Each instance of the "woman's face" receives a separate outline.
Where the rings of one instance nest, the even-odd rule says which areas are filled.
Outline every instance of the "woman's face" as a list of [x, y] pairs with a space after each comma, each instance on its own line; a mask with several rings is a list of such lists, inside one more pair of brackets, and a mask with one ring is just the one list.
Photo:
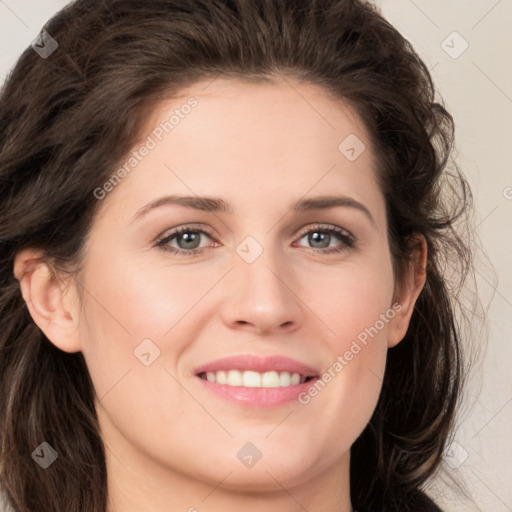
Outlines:
[[361, 120], [348, 106], [334, 101], [321, 88], [292, 81], [252, 85], [238, 80], [218, 79], [195, 84], [176, 98], [157, 107], [132, 155], [127, 156], [125, 170], [96, 193], [102, 203], [86, 246], [83, 266], [79, 278], [84, 291], [78, 339], [99, 398], [97, 409], [105, 443], [121, 464], [137, 463], [151, 471], [162, 471], [216, 483], [228, 475], [223, 487], [275, 489], [276, 482], [288, 489], [327, 472], [336, 478], [348, 470], [349, 448], [368, 423], [380, 393], [388, 346], [398, 343], [404, 333], [404, 309], [396, 295], [388, 243], [384, 198], [377, 184], [373, 149]]

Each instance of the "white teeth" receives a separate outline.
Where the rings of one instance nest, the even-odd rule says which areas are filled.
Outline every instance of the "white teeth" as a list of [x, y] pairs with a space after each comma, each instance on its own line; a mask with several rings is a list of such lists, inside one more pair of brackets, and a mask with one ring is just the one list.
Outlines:
[[242, 384], [242, 374], [240, 371], [236, 370], [229, 370], [227, 374], [227, 381], [226, 383], [231, 386], [241, 386]]
[[297, 373], [271, 371], [262, 373], [254, 371], [248, 371], [230, 370], [228, 371], [207, 372], [204, 378], [210, 382], [215, 382], [219, 384], [226, 384], [230, 386], [257, 387], [269, 388], [284, 387], [295, 385], [305, 382], [306, 378]]
[[257, 372], [253, 371], [247, 371], [243, 372], [243, 386], [246, 387], [261, 387], [261, 374]]
[[[266, 372], [262, 374], [262, 387], [280, 387], [280, 376], [278, 372], [274, 371], [269, 371], [271, 372]], [[289, 377], [289, 373], [287, 371], [288, 375]]]
[[[291, 377], [289, 373], [287, 372], [283, 372], [279, 375], [278, 380], [279, 378], [279, 386], [283, 387], [284, 386], [289, 386], [291, 383]], [[300, 374], [293, 374], [295, 375], [299, 375]], [[300, 380], [300, 375], [299, 377]]]

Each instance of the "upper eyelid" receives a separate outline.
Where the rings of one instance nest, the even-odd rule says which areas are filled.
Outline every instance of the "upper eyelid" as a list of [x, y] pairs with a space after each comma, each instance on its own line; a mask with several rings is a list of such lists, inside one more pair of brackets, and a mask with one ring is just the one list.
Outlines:
[[316, 229], [320, 231], [330, 231], [334, 232], [341, 231], [345, 232], [349, 237], [354, 238], [351, 232], [345, 228], [338, 226], [331, 225], [327, 224], [318, 223], [311, 225], [305, 227], [300, 230], [299, 235], [300, 236], [315, 230]]
[[205, 234], [213, 238], [214, 238], [214, 234], [207, 228], [198, 225], [192, 224], [187, 224], [179, 226], [174, 228], [170, 228], [159, 235], [155, 238], [155, 243], [159, 242], [170, 237], [176, 236], [178, 234], [183, 231], [197, 231]]

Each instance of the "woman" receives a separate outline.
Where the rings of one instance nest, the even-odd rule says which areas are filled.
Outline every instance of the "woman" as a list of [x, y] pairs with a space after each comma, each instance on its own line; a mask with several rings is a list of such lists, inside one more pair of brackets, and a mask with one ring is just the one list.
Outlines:
[[236, 510], [429, 511], [440, 510], [421, 488], [439, 467], [451, 433], [464, 375], [459, 327], [455, 321], [458, 292], [447, 266], [456, 256], [460, 283], [470, 270], [470, 249], [453, 228], [469, 210], [471, 197], [464, 177], [446, 170], [453, 137], [452, 117], [436, 100], [429, 72], [405, 39], [368, 2], [349, 0], [186, 0], [114, 1], [78, 0], [49, 21], [40, 42], [21, 56], [0, 98], [1, 254], [0, 342], [1, 488], [14, 511], [102, 511]]

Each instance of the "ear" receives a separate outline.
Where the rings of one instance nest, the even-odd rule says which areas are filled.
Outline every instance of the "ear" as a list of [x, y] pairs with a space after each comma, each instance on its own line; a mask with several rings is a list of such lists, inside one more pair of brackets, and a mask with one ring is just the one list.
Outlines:
[[411, 259], [407, 268], [406, 275], [400, 276], [399, 283], [395, 288], [393, 303], [393, 309], [397, 312], [394, 318], [389, 322], [388, 329], [388, 349], [396, 346], [405, 336], [407, 331], [417, 298], [424, 286], [426, 279], [427, 247], [426, 241], [423, 235], [416, 234], [411, 242], [412, 246], [411, 255]]
[[24, 249], [16, 255], [14, 265], [14, 274], [20, 285], [21, 292], [31, 316], [35, 323], [55, 346], [66, 352], [76, 352], [81, 349], [78, 326], [79, 312], [79, 304], [75, 286], [72, 276], [60, 274], [45, 260], [43, 252], [35, 249]]

